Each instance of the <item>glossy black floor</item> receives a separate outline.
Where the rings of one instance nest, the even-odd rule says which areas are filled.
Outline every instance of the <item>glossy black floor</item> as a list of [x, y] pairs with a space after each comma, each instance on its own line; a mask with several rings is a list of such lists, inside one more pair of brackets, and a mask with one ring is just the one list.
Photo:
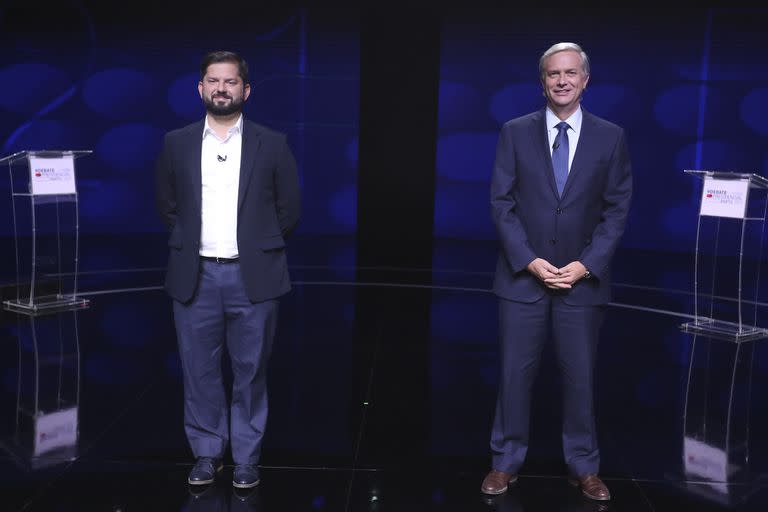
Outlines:
[[[598, 358], [596, 389], [603, 475], [615, 498], [608, 504], [591, 503], [567, 485], [559, 437], [559, 381], [555, 364], [547, 351], [535, 388], [532, 445], [518, 484], [502, 497], [481, 496], [478, 487], [489, 465], [488, 438], [497, 383], [497, 310], [488, 272], [436, 271], [427, 278], [418, 270], [294, 265], [295, 290], [282, 303], [278, 337], [270, 368], [270, 415], [262, 462], [262, 484], [251, 493], [236, 493], [231, 486], [231, 460], [216, 485], [192, 493], [185, 481], [193, 460], [183, 434], [180, 372], [169, 301], [158, 287], [161, 274], [158, 268], [82, 275], [82, 293], [92, 301], [89, 309], [31, 318], [4, 311], [0, 317], [0, 415], [4, 451], [0, 453], [0, 511], [204, 511], [237, 510], [282, 511], [591, 511], [766, 510], [768, 487], [763, 477], [768, 467], [768, 414], [764, 405], [768, 389], [768, 345], [763, 342], [736, 344], [684, 334], [677, 327], [689, 312], [690, 294], [618, 282], [603, 332]], [[37, 457], [29, 412], [37, 410], [52, 423], [38, 424]], [[441, 268], [452, 269], [448, 256]]]

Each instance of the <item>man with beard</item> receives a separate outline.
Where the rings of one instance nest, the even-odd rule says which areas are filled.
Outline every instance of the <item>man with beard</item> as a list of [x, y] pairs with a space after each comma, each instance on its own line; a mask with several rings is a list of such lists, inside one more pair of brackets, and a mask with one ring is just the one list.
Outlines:
[[[190, 485], [209, 485], [221, 469], [225, 448], [230, 440], [234, 467], [233, 486], [247, 489], [259, 484], [258, 464], [267, 417], [266, 367], [277, 323], [278, 298], [290, 290], [284, 239], [299, 221], [300, 195], [295, 161], [284, 135], [243, 119], [242, 108], [250, 93], [247, 63], [235, 52], [217, 51], [204, 56], [198, 90], [207, 111], [205, 119], [167, 134], [156, 167], [156, 205], [169, 231], [169, 260], [164, 288], [172, 298], [175, 324], [183, 371], [185, 433], [197, 461], [187, 478]], [[233, 377], [231, 406], [227, 406], [220, 358], [225, 344], [230, 355]]]

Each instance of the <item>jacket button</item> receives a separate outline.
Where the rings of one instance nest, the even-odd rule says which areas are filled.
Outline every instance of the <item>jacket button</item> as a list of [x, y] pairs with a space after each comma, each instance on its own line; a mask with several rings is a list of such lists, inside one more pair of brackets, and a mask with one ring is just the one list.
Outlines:
[[553, 245], [557, 243], [556, 239], [553, 238], [549, 240], [549, 243]]
[[556, 211], [557, 214], [561, 214], [562, 213], [562, 209], [561, 208], [557, 208]]

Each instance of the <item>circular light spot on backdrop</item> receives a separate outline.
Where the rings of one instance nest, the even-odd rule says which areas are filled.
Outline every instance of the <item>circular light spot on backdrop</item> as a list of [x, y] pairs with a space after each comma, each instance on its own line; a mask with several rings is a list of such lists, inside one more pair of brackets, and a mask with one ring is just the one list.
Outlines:
[[761, 135], [768, 136], [768, 123], [765, 122], [768, 117], [768, 87], [753, 90], [743, 98], [740, 109], [740, 114], [742, 119], [748, 126]]
[[164, 131], [151, 125], [138, 123], [117, 125], [102, 136], [96, 146], [96, 154], [103, 161], [112, 167], [124, 171], [150, 172], [154, 167], [154, 161], [161, 148]]
[[460, 181], [489, 183], [491, 177], [498, 139], [498, 133], [484, 133], [460, 133], [443, 136], [439, 138], [437, 146], [437, 171], [439, 177]]
[[182, 118], [192, 121], [202, 119], [205, 113], [202, 101], [199, 95], [197, 87], [200, 80], [200, 74], [196, 72], [183, 75], [177, 78], [171, 85], [168, 90], [167, 96], [168, 104], [175, 113]]
[[47, 64], [30, 62], [17, 64], [0, 69], [0, 107], [16, 113], [27, 114], [33, 114], [39, 111], [55, 99], [66, 93], [72, 85], [71, 81], [65, 72]]
[[695, 136], [697, 132], [699, 113], [699, 97], [700, 89], [698, 85], [683, 85], [665, 91], [658, 96], [654, 105], [654, 115], [658, 123], [668, 130], [675, 133]]
[[545, 104], [545, 98], [542, 92], [543, 90], [541, 84], [531, 83], [524, 83], [522, 84], [513, 84], [506, 86], [498, 91], [492, 96], [490, 106], [490, 112], [493, 118], [498, 122], [502, 124], [511, 119], [533, 112], [542, 108]]
[[83, 86], [83, 100], [90, 109], [108, 118], [120, 120], [141, 119], [156, 113], [161, 103], [153, 79], [145, 73], [132, 69], [119, 68], [96, 73], [89, 77]]
[[615, 84], [603, 84], [599, 85], [588, 86], [584, 93], [583, 104], [585, 110], [619, 125], [626, 125], [635, 121], [643, 114], [641, 108], [642, 102], [634, 90], [626, 86]]

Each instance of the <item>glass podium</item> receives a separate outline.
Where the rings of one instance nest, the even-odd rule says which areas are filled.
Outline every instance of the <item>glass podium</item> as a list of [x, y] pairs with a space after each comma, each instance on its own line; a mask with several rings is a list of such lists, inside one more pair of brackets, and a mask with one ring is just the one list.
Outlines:
[[76, 151], [25, 151], [16, 153], [0, 159], [0, 165], [7, 166], [10, 184], [16, 272], [15, 297], [3, 302], [4, 309], [31, 315], [35, 315], [88, 307], [89, 300], [77, 296], [79, 244], [78, 196], [75, 179], [75, 160], [93, 152], [89, 150]]
[[700, 170], [685, 170], [684, 172], [700, 179], [703, 185], [697, 226], [694, 271], [694, 320], [680, 325], [683, 331], [736, 342], [750, 341], [768, 337], [768, 329], [758, 325], [758, 306], [766, 213], [768, 209], [768, 179], [755, 174]]

